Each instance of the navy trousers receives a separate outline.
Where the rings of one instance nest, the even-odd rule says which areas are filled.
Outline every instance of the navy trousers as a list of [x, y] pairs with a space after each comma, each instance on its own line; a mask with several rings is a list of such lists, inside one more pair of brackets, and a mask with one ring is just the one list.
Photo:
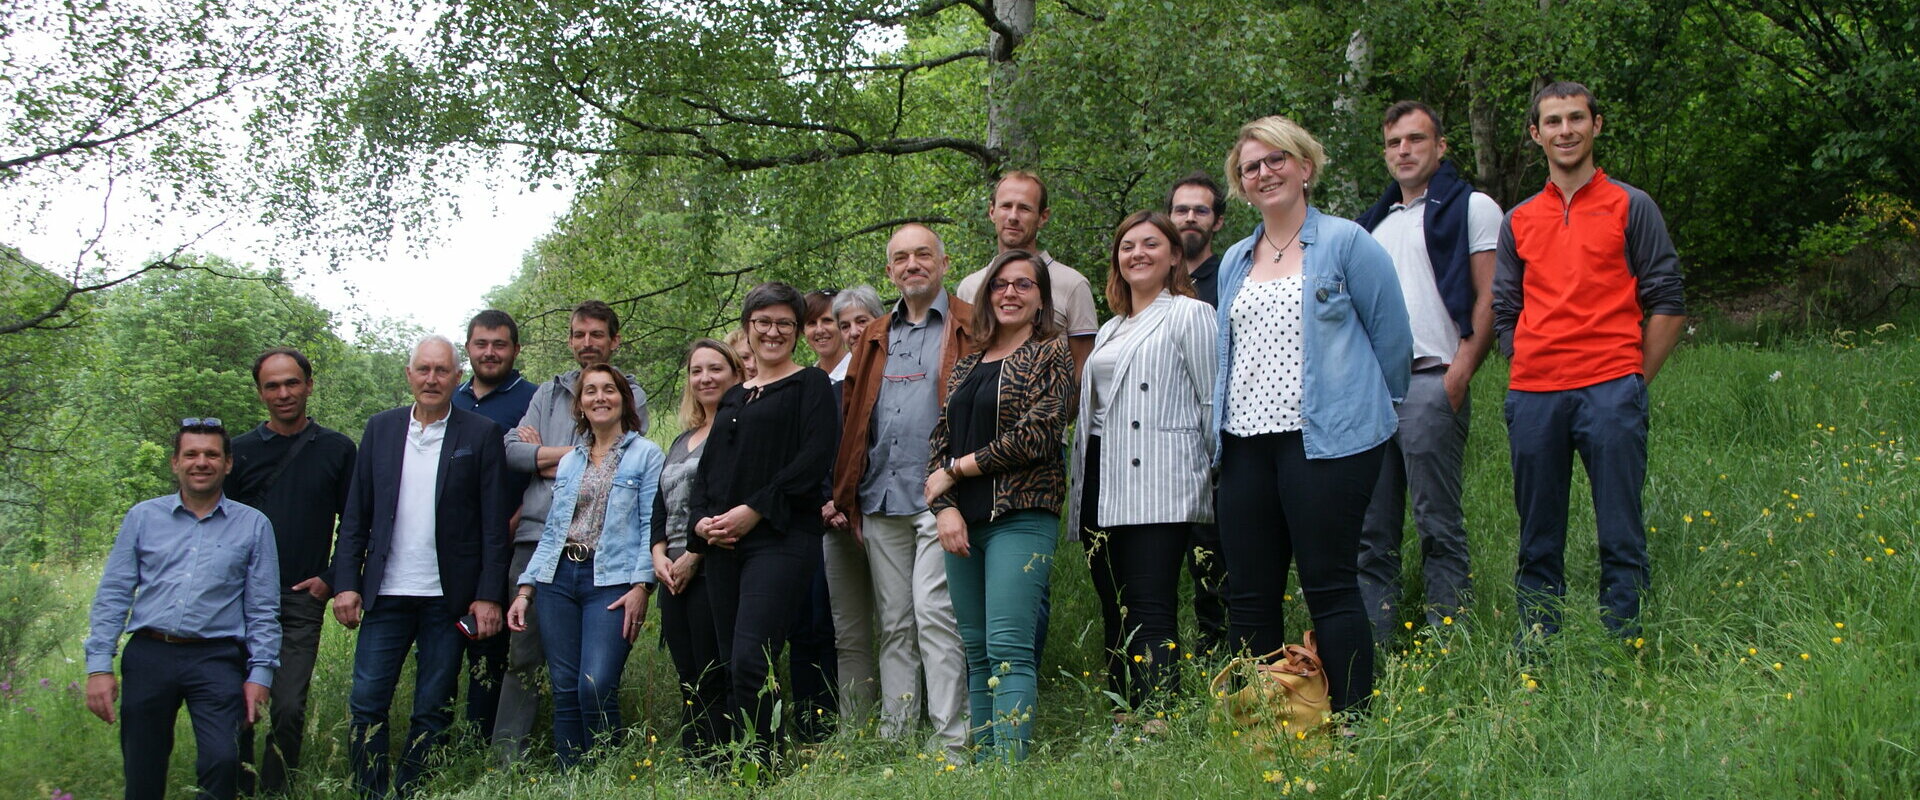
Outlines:
[[1641, 497], [1647, 465], [1648, 399], [1644, 378], [1636, 374], [1578, 389], [1549, 392], [1508, 391], [1504, 409], [1509, 435], [1514, 477], [1514, 497], [1521, 524], [1516, 584], [1523, 634], [1551, 635], [1560, 629], [1559, 605], [1566, 592], [1564, 562], [1572, 457], [1577, 451], [1590, 478], [1600, 566], [1599, 601], [1603, 622], [1618, 636], [1636, 635], [1641, 593], [1650, 579]]
[[163, 800], [167, 793], [167, 775], [178, 711], [183, 702], [188, 708], [197, 746], [196, 771], [200, 798], [235, 798], [240, 774], [239, 733], [245, 718], [244, 684], [246, 677], [246, 651], [238, 642], [169, 643], [137, 636], [129, 640], [122, 655], [121, 740], [127, 800]]

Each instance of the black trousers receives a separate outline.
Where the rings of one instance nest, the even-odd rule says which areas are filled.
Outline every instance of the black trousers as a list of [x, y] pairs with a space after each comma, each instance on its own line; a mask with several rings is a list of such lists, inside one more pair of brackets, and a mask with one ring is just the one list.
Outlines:
[[1136, 708], [1149, 699], [1179, 690], [1179, 674], [1175, 667], [1182, 655], [1178, 634], [1178, 586], [1183, 555], [1192, 526], [1190, 522], [1102, 527], [1098, 521], [1100, 437], [1090, 437], [1086, 449], [1081, 518], [1092, 581], [1101, 604], [1108, 689], [1126, 700], [1128, 708]]
[[721, 659], [709, 593], [709, 584], [703, 570], [695, 574], [679, 595], [662, 589], [655, 594], [661, 615], [661, 635], [675, 668], [682, 699], [681, 746], [691, 757], [706, 758], [721, 741], [726, 727], [727, 700], [729, 689], [725, 664]]
[[805, 602], [812, 576], [811, 565], [819, 558], [821, 543], [817, 535], [757, 532], [741, 538], [733, 549], [715, 548], [708, 551], [704, 563], [720, 659], [727, 665], [732, 739], [751, 742], [756, 759], [765, 760], [778, 740], [774, 722], [774, 708], [780, 699], [777, 687], [768, 679], [791, 630], [795, 607]]
[[808, 555], [810, 562], [805, 600], [793, 609], [794, 616], [788, 641], [789, 671], [793, 687], [794, 731], [801, 741], [811, 743], [822, 741], [832, 733], [832, 719], [838, 709], [835, 693], [838, 682], [838, 655], [835, 648], [834, 631], [823, 549], [815, 546]]
[[1218, 654], [1226, 643], [1228, 631], [1226, 595], [1227, 573], [1221, 547], [1219, 527], [1215, 522], [1191, 524], [1184, 558], [1193, 588], [1193, 604], [1197, 633], [1194, 651], [1199, 654]]
[[1306, 459], [1301, 432], [1238, 437], [1223, 432], [1217, 509], [1227, 569], [1232, 578], [1227, 587], [1233, 648], [1260, 656], [1287, 644], [1283, 614], [1288, 564], [1297, 560], [1302, 589], [1315, 629], [1335, 711], [1364, 706], [1372, 691], [1374, 660], [1371, 631], [1359, 589], [1357, 559], [1361, 524], [1380, 470], [1382, 447], [1335, 459]]
[[171, 643], [135, 636], [128, 641], [121, 660], [120, 735], [128, 800], [164, 800], [167, 793], [167, 775], [178, 711], [184, 701], [191, 719], [197, 747], [196, 769], [199, 798], [231, 799], [237, 795], [240, 770], [239, 733], [245, 718], [244, 684], [246, 677], [246, 649], [237, 642]]

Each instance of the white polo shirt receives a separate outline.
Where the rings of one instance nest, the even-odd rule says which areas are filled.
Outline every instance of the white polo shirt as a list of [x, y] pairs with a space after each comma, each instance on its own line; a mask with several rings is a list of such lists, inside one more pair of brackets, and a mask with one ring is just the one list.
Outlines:
[[[1418, 369], [1450, 364], [1460, 345], [1460, 331], [1448, 311], [1437, 285], [1424, 234], [1424, 213], [1426, 198], [1425, 194], [1409, 203], [1394, 205], [1371, 233], [1392, 258], [1409, 313], [1414, 340], [1414, 368]], [[1502, 212], [1496, 201], [1484, 193], [1472, 192], [1469, 202], [1468, 220], [1469, 254], [1492, 251], [1497, 248]]]

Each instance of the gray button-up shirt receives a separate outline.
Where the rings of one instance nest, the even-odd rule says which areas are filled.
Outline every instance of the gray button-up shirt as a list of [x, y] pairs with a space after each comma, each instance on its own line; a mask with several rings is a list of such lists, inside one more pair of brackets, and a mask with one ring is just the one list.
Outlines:
[[911, 515], [927, 510], [924, 493], [930, 447], [929, 439], [939, 414], [938, 373], [949, 305], [946, 292], [939, 293], [925, 320], [918, 324], [909, 323], [904, 299], [896, 304], [888, 331], [888, 355], [871, 422], [868, 467], [859, 487], [861, 510], [866, 514]]

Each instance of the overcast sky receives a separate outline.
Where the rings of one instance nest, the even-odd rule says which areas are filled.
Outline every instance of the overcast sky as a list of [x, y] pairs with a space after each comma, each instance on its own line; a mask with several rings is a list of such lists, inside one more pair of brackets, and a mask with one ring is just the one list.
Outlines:
[[[427, 243], [393, 242], [385, 259], [352, 261], [330, 274], [320, 260], [285, 264], [299, 289], [336, 314], [336, 331], [350, 337], [358, 324], [380, 318], [406, 320], [462, 341], [466, 319], [481, 308], [485, 292], [512, 279], [531, 244], [550, 231], [571, 198], [571, 191], [550, 187], [531, 192], [509, 175], [481, 176], [466, 183], [460, 193], [461, 218], [446, 221]], [[28, 258], [60, 272], [70, 271], [77, 256], [101, 226], [102, 192], [77, 185], [57, 192], [45, 212], [0, 197], [0, 240], [18, 246]], [[130, 264], [170, 250], [206, 230], [207, 220], [160, 231], [123, 222], [137, 215], [123, 206], [115, 210], [97, 251], [107, 255], [110, 264]], [[191, 251], [264, 266], [273, 231], [229, 220], [192, 247]], [[514, 188], [488, 189], [488, 177], [494, 184]]]

